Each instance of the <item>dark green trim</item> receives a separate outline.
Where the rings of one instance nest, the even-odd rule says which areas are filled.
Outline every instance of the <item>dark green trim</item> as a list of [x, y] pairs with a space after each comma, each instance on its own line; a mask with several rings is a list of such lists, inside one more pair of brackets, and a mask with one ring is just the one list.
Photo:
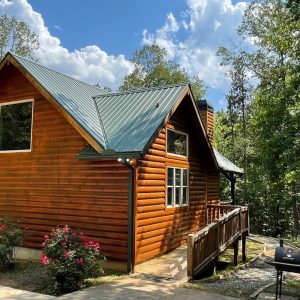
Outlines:
[[122, 158], [133, 158], [138, 159], [142, 157], [142, 154], [139, 152], [116, 152], [109, 150], [104, 150], [103, 152], [99, 153], [96, 152], [96, 151], [93, 153], [84, 153], [84, 151], [82, 151], [78, 154], [76, 156], [77, 159], [80, 160], [106, 160]]
[[134, 226], [133, 214], [134, 206], [134, 183], [135, 185], [134, 178], [134, 167], [129, 164], [129, 163], [125, 162], [124, 165], [126, 165], [129, 169], [130, 174], [129, 175], [129, 185], [128, 206], [128, 252], [127, 267], [127, 271], [130, 275], [133, 271], [133, 250], [134, 244], [133, 246]]

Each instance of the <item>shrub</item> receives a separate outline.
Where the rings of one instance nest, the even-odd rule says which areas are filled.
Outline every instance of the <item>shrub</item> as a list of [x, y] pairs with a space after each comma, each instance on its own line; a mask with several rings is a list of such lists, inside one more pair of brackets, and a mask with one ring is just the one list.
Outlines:
[[0, 264], [1, 268], [8, 268], [14, 265], [16, 251], [14, 247], [19, 246], [23, 238], [23, 232], [20, 228], [17, 222], [8, 218], [5, 218], [0, 220]]
[[77, 290], [83, 286], [84, 279], [100, 275], [104, 271], [101, 267], [101, 263], [105, 258], [101, 252], [99, 243], [87, 239], [80, 230], [71, 229], [67, 226], [63, 227], [64, 228], [59, 227], [53, 230], [50, 235], [45, 235], [44, 239], [42, 257], [42, 263], [47, 269], [48, 273], [56, 283], [56, 288], [58, 292], [71, 292]]

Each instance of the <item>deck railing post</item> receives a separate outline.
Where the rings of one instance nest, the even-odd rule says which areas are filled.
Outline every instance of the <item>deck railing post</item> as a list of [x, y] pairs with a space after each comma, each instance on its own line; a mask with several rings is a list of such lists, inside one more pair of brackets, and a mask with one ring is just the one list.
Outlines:
[[189, 277], [193, 277], [194, 275], [194, 244], [195, 240], [194, 238], [194, 234], [189, 234], [188, 237], [187, 257], [187, 274]]
[[220, 251], [220, 232], [219, 219], [213, 221], [217, 224], [217, 237], [216, 242], [217, 256], [217, 260], [218, 262]]

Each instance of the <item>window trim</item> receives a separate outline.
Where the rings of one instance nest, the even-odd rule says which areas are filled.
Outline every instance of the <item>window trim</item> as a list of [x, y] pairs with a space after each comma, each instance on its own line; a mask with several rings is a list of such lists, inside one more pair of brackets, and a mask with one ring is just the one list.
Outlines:
[[30, 148], [25, 150], [0, 150], [0, 154], [5, 153], [25, 153], [32, 152], [32, 147], [33, 129], [33, 121], [34, 103], [34, 99], [32, 98], [30, 99], [20, 100], [1, 103], [0, 104], [0, 115], [1, 113], [1, 107], [11, 105], [23, 103], [32, 102], [31, 120], [31, 127], [30, 144]]
[[[167, 146], [166, 147], [166, 151], [167, 155], [178, 156], [178, 157], [187, 158], [189, 157], [189, 135], [188, 133], [173, 129], [169, 128], [167, 128], [166, 133], [166, 142]], [[173, 132], [181, 134], [186, 136], [186, 145], [187, 155], [183, 155], [170, 152], [168, 152], [168, 131], [173, 131]]]
[[[166, 190], [165, 205], [167, 209], [173, 208], [188, 207], [189, 205], [189, 191], [190, 187], [189, 176], [189, 169], [187, 168], [177, 167], [171, 166], [167, 166], [166, 169]], [[176, 192], [176, 182], [176, 169], [177, 169], [181, 170], [180, 179], [181, 183], [180, 188], [180, 199], [179, 204], [175, 204]], [[173, 184], [175, 185], [170, 186], [168, 183], [168, 169], [173, 169]], [[188, 192], [187, 193], [186, 203], [182, 205], [182, 199], [183, 188], [187, 188]], [[172, 205], [168, 205], [168, 188], [172, 188]], [[183, 185], [183, 173], [182, 169], [187, 171], [187, 185]]]

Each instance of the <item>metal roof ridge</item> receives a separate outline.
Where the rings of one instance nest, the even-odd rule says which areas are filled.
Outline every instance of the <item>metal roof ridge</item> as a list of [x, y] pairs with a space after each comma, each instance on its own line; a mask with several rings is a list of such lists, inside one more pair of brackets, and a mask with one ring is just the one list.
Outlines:
[[10, 54], [14, 57], [20, 58], [25, 60], [38, 66], [46, 69], [52, 72], [54, 72], [68, 78], [83, 84], [99, 90], [102, 92], [107, 93], [107, 92], [98, 87], [95, 86], [91, 84], [87, 83], [75, 78], [57, 71], [43, 65], [30, 59], [24, 57], [11, 52], [7, 52]]
[[165, 85], [154, 87], [143, 87], [136, 89], [132, 89], [127, 91], [121, 92], [112, 92], [101, 95], [97, 95], [92, 98], [98, 98], [116, 96], [129, 94], [140, 93], [150, 91], [158, 90], [162, 89], [166, 89], [174, 87], [182, 87], [187, 86], [190, 84], [188, 83], [178, 83], [176, 84], [169, 85]]

